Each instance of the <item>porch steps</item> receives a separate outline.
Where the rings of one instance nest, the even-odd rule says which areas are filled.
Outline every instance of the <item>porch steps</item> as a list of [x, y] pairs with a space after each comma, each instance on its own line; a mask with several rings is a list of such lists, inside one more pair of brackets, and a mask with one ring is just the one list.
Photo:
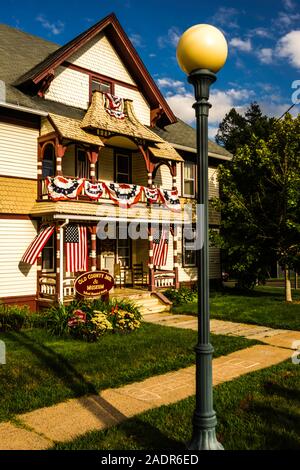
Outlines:
[[171, 307], [171, 303], [165, 298], [161, 294], [158, 296], [150, 292], [136, 293], [125, 292], [123, 293], [119, 292], [117, 293], [113, 293], [111, 297], [118, 299], [125, 299], [132, 300], [140, 309], [141, 313], [144, 318], [148, 315], [158, 314], [160, 313], [169, 311]]

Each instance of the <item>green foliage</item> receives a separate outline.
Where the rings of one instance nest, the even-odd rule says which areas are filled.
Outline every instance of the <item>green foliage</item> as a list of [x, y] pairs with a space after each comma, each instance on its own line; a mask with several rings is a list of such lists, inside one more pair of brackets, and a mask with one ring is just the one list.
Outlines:
[[28, 306], [24, 306], [10, 305], [0, 304], [0, 332], [14, 331], [18, 331], [25, 327], [29, 324], [29, 320], [30, 314]]
[[69, 333], [68, 321], [70, 320], [71, 316], [71, 312], [67, 308], [67, 307], [63, 305], [53, 306], [49, 309], [47, 311], [45, 315], [45, 326], [50, 334], [60, 336], [67, 336]]
[[197, 293], [191, 289], [190, 289], [186, 287], [181, 287], [178, 289], [173, 289], [171, 288], [164, 291], [164, 295], [173, 303], [173, 306], [177, 306], [186, 304], [187, 303], [192, 302], [197, 300]]
[[221, 199], [213, 201], [214, 206], [222, 211], [221, 233], [218, 242], [219, 246], [224, 249], [226, 263], [229, 267], [230, 273], [238, 279], [240, 286], [251, 287], [255, 284], [256, 280], [263, 281], [268, 277], [268, 266], [277, 260], [282, 267], [287, 266], [296, 270], [300, 271], [300, 116], [294, 119], [290, 115], [286, 115], [284, 119], [273, 123], [272, 132], [267, 140], [263, 140], [253, 135], [247, 144], [239, 148], [234, 156], [232, 161], [219, 167], [219, 179], [222, 193]]

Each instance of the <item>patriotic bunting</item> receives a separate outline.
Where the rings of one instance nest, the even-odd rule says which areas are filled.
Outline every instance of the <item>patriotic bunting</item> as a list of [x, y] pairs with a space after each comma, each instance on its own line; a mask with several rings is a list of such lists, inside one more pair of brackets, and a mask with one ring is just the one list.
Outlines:
[[103, 95], [104, 103], [104, 107], [109, 114], [114, 117], [118, 119], [123, 119], [125, 118], [124, 109], [124, 102], [123, 98], [120, 98], [112, 95], [108, 93], [104, 94]]
[[157, 188], [151, 188], [143, 187], [143, 189], [145, 196], [147, 200], [150, 204], [158, 203], [160, 199], [161, 195], [159, 189]]
[[180, 202], [177, 189], [173, 190], [168, 190], [160, 189], [161, 196], [162, 200], [166, 207], [172, 211], [177, 212], [181, 210]]
[[39, 232], [31, 243], [28, 247], [23, 256], [21, 261], [27, 264], [33, 265], [42, 251], [47, 242], [54, 232], [55, 228], [55, 225], [48, 226], [48, 225], [42, 227]]
[[84, 188], [85, 193], [90, 199], [95, 200], [99, 200], [102, 196], [105, 191], [105, 184], [101, 182], [99, 182], [94, 184], [88, 181], [85, 181]]
[[46, 184], [48, 192], [49, 197], [54, 201], [64, 200], [69, 199], [74, 199], [79, 196], [83, 188], [84, 183], [85, 179], [83, 178], [66, 178], [61, 176], [51, 177], [48, 176], [46, 179]]
[[111, 200], [112, 200], [122, 208], [129, 208], [133, 205], [139, 202], [141, 195], [143, 187], [137, 185], [121, 183], [123, 184], [109, 183], [106, 187], [106, 191], [107, 191]]

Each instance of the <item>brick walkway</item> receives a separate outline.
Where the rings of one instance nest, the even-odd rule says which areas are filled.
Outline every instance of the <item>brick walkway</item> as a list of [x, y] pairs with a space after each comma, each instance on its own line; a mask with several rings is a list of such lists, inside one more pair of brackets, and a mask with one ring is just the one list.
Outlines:
[[[17, 416], [14, 422], [0, 423], [0, 450], [37, 450], [52, 447], [55, 442], [64, 442], [72, 439], [89, 431], [105, 429], [149, 409], [163, 405], [174, 403], [195, 394], [195, 367], [191, 366], [174, 372], [152, 377], [140, 382], [113, 389], [104, 390], [98, 395], [88, 396], [77, 399], [72, 399], [62, 403]], [[268, 367], [281, 362], [291, 357], [291, 350], [286, 348], [267, 345], [256, 345], [249, 348], [220, 357], [213, 361], [213, 381], [214, 385], [233, 379], [250, 372]], [[281, 335], [277, 335], [278, 341]]]

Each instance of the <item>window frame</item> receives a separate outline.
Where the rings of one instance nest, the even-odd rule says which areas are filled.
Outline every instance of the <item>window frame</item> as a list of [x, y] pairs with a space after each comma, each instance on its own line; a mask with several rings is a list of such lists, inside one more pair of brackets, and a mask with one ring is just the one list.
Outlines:
[[128, 182], [123, 184], [131, 184], [132, 180], [132, 153], [121, 150], [115, 150], [114, 153], [114, 181], [119, 184], [122, 184], [122, 183], [118, 181], [118, 174], [120, 174], [127, 175], [124, 173], [119, 173], [118, 170], [118, 157], [120, 156], [124, 156], [128, 158]]
[[91, 102], [93, 91], [93, 82], [99, 82], [100, 84], [102, 83], [106, 85], [109, 85], [110, 89], [109, 93], [113, 95], [114, 95], [115, 90], [114, 89], [114, 83], [111, 81], [107, 79], [102, 78], [96, 75], [90, 74], [89, 77], [89, 97]]
[[[191, 252], [193, 250], [186, 250], [185, 244], [184, 229], [183, 227], [182, 229], [182, 265], [183, 267], [192, 268], [196, 268], [197, 266], [197, 261], [196, 250], [194, 251], [195, 255], [195, 259], [193, 264], [189, 263], [186, 262], [186, 251], [190, 251]], [[196, 227], [194, 224], [191, 229], [195, 232], [196, 231]]]
[[[196, 165], [194, 162], [190, 161], [184, 161], [182, 167], [182, 193], [183, 197], [190, 198], [196, 198], [196, 177], [197, 179], [196, 170]], [[194, 188], [193, 194], [186, 194], [185, 191], [185, 183], [186, 181], [191, 182], [189, 181], [193, 181], [193, 184]], [[185, 165], [191, 165], [193, 169], [193, 177], [188, 179], [185, 178]]]
[[[56, 271], [56, 239], [55, 232], [54, 232], [49, 239], [44, 247], [42, 251], [42, 273], [55, 273]], [[45, 249], [52, 249], [52, 268], [44, 268], [44, 264], [45, 260], [44, 257]], [[51, 242], [52, 240], [52, 246], [47, 246], [50, 240]]]

